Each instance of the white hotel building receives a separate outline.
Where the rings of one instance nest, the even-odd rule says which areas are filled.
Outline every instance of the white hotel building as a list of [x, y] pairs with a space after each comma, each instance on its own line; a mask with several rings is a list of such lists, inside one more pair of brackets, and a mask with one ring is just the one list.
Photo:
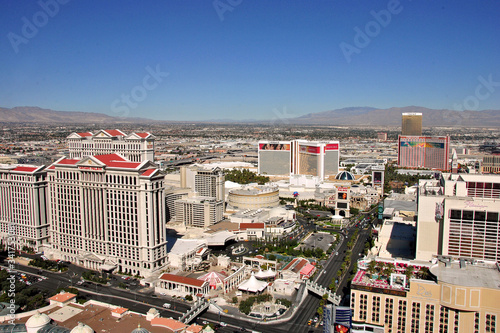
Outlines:
[[440, 180], [420, 180], [418, 196], [418, 214], [416, 248], [416, 260], [431, 260], [434, 254], [498, 262], [500, 258], [500, 175], [458, 174], [443, 174]]
[[80, 133], [72, 133], [67, 138], [69, 149], [69, 158], [81, 158], [88, 156], [119, 153], [132, 162], [140, 162], [146, 160], [154, 161], [154, 146], [155, 136], [148, 132], [140, 133], [132, 133], [128, 135], [120, 130], [117, 129], [113, 130], [101, 130], [94, 134], [90, 132]]
[[49, 226], [47, 217], [46, 202], [46, 193], [47, 185], [45, 167], [41, 166], [15, 165], [0, 165], [0, 235], [3, 245], [9, 244], [19, 250], [26, 246], [36, 251], [48, 243], [49, 233]]
[[106, 154], [73, 159], [62, 158], [47, 168], [48, 192], [49, 199], [48, 212], [51, 229], [51, 240], [52, 248], [46, 252], [49, 256], [66, 260], [91, 269], [100, 269], [122, 271], [147, 277], [167, 264], [167, 247], [165, 223], [165, 210], [164, 177], [150, 160], [139, 162], [133, 162], [118, 154]]

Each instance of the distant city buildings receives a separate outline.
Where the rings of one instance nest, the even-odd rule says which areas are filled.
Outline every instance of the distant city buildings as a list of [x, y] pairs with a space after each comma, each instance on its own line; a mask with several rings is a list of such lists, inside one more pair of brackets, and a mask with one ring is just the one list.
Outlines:
[[377, 135], [377, 140], [380, 141], [387, 141], [387, 132], [378, 132]]
[[500, 172], [500, 155], [487, 155], [489, 156], [484, 156], [482, 160], [481, 167], [483, 173], [490, 173], [499, 174]]
[[78, 133], [72, 133], [67, 138], [70, 158], [82, 158], [86, 156], [99, 155], [118, 153], [133, 162], [141, 162], [145, 160], [154, 161], [154, 150], [155, 136], [148, 132], [140, 133], [132, 133], [128, 135], [120, 130], [116, 129], [114, 130], [101, 130], [94, 134], [90, 132]]
[[330, 175], [337, 175], [339, 168], [339, 141], [333, 141], [321, 142], [301, 140], [294, 140], [290, 141], [259, 141], [258, 156], [258, 162], [259, 166], [258, 171], [259, 174], [278, 175], [290, 176], [291, 175], [308, 175], [320, 177], [322, 179]]
[[422, 134], [422, 113], [419, 113], [413, 112], [411, 113], [402, 113], [402, 128], [401, 135], [406, 136], [421, 136]]
[[449, 152], [450, 146], [450, 140], [449, 136], [432, 137], [416, 136], [406, 136], [400, 135], [398, 138], [398, 166], [410, 168], [424, 168], [435, 169], [443, 171], [450, 170]]

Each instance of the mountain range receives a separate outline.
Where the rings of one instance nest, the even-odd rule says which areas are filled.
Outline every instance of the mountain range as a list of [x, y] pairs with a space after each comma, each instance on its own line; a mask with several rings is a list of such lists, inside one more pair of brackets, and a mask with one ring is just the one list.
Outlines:
[[[444, 109], [432, 109], [416, 106], [407, 107], [395, 107], [384, 109], [369, 107], [351, 107], [307, 114], [300, 117], [269, 120], [274, 124], [311, 125], [391, 126], [401, 126], [401, 114], [405, 112], [419, 112], [423, 114], [423, 127], [447, 126], [472, 127], [500, 127], [500, 110], [466, 111], [459, 111]], [[113, 117], [102, 113], [69, 111], [57, 111], [35, 107], [0, 108], [0, 122], [43, 123], [148, 123], [174, 122], [166, 120], [162, 121], [139, 118], [127, 118]], [[204, 122], [217, 122], [222, 123], [231, 121], [225, 120], [213, 120]], [[266, 123], [266, 121], [248, 121], [243, 122], [254, 123]], [[241, 123], [242, 121], [232, 121]]]

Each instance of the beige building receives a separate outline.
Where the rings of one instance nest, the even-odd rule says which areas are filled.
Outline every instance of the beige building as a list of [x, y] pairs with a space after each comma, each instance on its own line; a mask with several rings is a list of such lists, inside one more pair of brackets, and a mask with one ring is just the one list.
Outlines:
[[213, 197], [219, 200], [225, 201], [225, 188], [224, 190], [225, 179], [223, 171], [219, 167], [212, 168], [214, 167], [205, 168], [200, 165], [193, 165], [185, 167], [181, 167], [180, 171], [181, 177], [181, 182], [180, 186], [183, 188], [190, 188], [200, 196], [207, 197]]
[[481, 168], [483, 173], [496, 173], [496, 174], [500, 173], [500, 156], [498, 155], [486, 155], [488, 156], [484, 156], [481, 164]]
[[[439, 262], [430, 267], [430, 272], [427, 279], [415, 277], [407, 281], [405, 275], [402, 271], [391, 275], [390, 282], [381, 282], [382, 278], [371, 278], [369, 273], [362, 269], [356, 274], [351, 286], [351, 307], [353, 311], [353, 324], [359, 324], [363, 323], [370, 324], [386, 332], [419, 332], [423, 333], [454, 332], [469, 332], [473, 333], [488, 332], [497, 332], [496, 318], [500, 315], [500, 272], [497, 264], [473, 261], [453, 261], [449, 258], [440, 258]], [[418, 272], [426, 270], [417, 265], [413, 268]]]
[[249, 185], [244, 187], [230, 190], [228, 196], [228, 210], [254, 209], [265, 208], [270, 208], [279, 206], [279, 189], [277, 186], [257, 185]]

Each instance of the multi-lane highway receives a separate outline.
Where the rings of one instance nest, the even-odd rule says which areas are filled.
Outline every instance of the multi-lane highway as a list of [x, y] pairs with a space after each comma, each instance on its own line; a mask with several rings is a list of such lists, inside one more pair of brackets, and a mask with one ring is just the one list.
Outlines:
[[[81, 272], [82, 268], [70, 264], [70, 271], [63, 273], [54, 273], [45, 271], [41, 274], [48, 278], [35, 284], [40, 289], [55, 290], [60, 287], [64, 287], [72, 285], [79, 289], [81, 295], [88, 298], [122, 306], [141, 313], [145, 313], [153, 306], [159, 309], [162, 316], [177, 318], [183, 313], [188, 312], [189, 306], [182, 302], [172, 302], [172, 308], [168, 310], [161, 306], [167, 300], [159, 296], [153, 296], [152, 292], [146, 293], [87, 283], [83, 286], [75, 286]], [[313, 318], [319, 305], [320, 296], [309, 293], [292, 314], [285, 314], [286, 321], [270, 322], [264, 323], [250, 320], [245, 317], [232, 317], [224, 313], [218, 314], [207, 312], [203, 313], [197, 321], [226, 322], [228, 326], [219, 328], [221, 332], [232, 332], [240, 328], [262, 332], [296, 332], [321, 331], [321, 327], [316, 329], [307, 325], [309, 319]], [[347, 243], [356, 228], [350, 228], [337, 249], [325, 263], [322, 270], [318, 272], [319, 276], [315, 279], [318, 284], [328, 287], [342, 264], [347, 248]], [[359, 253], [363, 251], [365, 242], [369, 234], [368, 230], [359, 229], [359, 237], [352, 250], [352, 264], [359, 258]], [[17, 265], [18, 271], [37, 275], [41, 271], [37, 268]], [[345, 297], [347, 282], [347, 277], [340, 282], [337, 294]], [[118, 281], [114, 281], [116, 286]]]

